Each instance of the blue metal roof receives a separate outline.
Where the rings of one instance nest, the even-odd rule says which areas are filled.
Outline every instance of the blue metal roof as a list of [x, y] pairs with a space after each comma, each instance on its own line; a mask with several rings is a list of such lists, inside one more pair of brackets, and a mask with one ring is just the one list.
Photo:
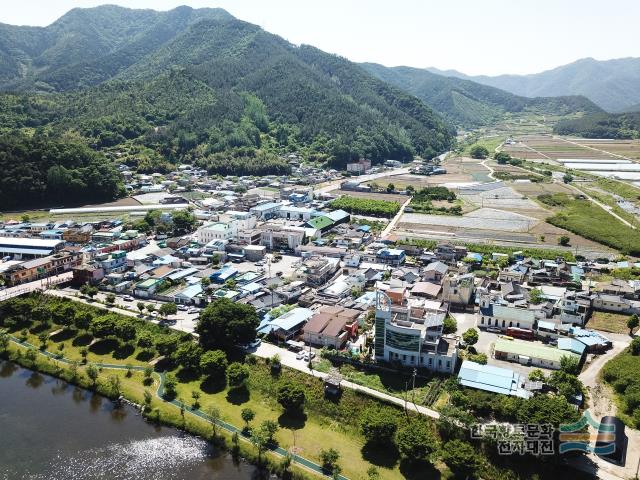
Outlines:
[[512, 370], [488, 365], [482, 365], [472, 361], [464, 360], [458, 375], [459, 382], [464, 386], [497, 393], [526, 397], [529, 393], [520, 388], [520, 375]]
[[576, 339], [572, 338], [559, 338], [557, 345], [558, 349], [564, 350], [571, 351], [580, 355], [582, 355], [586, 349], [586, 345], [580, 341]]

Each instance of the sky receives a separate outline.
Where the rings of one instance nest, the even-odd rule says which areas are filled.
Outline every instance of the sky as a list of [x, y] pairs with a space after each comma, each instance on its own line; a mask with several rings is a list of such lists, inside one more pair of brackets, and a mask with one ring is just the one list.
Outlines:
[[240, 19], [254, 23], [296, 44], [309, 44], [358, 62], [374, 62], [389, 66], [404, 65], [422, 68], [454, 69], [470, 75], [526, 74], [539, 72], [586, 57], [592, 57], [599, 60], [640, 56], [640, 39], [637, 32], [640, 19], [640, 0], [484, 0], [212, 0], [76, 0], [3, 0], [0, 12], [0, 22], [18, 25], [46, 26], [74, 7], [90, 7], [108, 3], [134, 8], [152, 8], [156, 10], [168, 10], [180, 5], [196, 7], [221, 7]]

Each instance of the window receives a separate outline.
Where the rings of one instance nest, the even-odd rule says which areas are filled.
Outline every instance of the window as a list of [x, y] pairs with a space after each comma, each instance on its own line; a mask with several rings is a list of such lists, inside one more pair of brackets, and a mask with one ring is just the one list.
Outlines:
[[483, 317], [481, 317], [481, 324], [485, 324], [484, 323], [485, 318]]
[[450, 369], [451, 363], [450, 361], [447, 361], [446, 364], [447, 369]]

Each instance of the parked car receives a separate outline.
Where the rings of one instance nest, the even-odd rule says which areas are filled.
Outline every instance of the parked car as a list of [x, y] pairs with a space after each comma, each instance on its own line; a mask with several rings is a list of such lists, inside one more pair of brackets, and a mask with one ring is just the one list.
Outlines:
[[127, 302], [133, 301], [135, 299], [132, 296], [128, 295], [127, 295], [123, 297], [123, 300]]
[[501, 328], [489, 327], [485, 330], [488, 332], [493, 333], [501, 333]]
[[189, 308], [185, 305], [178, 305], [177, 308], [178, 310], [183, 311], [187, 311], [188, 309]]
[[189, 308], [187, 313], [191, 314], [195, 314], [199, 312], [200, 311], [196, 308], [194, 307], [190, 307], [192, 308]]
[[304, 351], [299, 351], [298, 353], [297, 351], [296, 358], [298, 360], [302, 360], [305, 356], [306, 352]]
[[308, 362], [309, 361], [316, 357], [316, 353], [314, 352], [305, 351], [303, 359]]

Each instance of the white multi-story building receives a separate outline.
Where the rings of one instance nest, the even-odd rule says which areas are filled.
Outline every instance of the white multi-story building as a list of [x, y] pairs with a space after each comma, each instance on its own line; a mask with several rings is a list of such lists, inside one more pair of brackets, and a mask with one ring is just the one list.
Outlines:
[[207, 244], [216, 240], [231, 240], [237, 233], [237, 228], [235, 222], [223, 223], [225, 222], [214, 222], [203, 225], [196, 232], [196, 239], [201, 244]]
[[443, 322], [446, 316], [445, 312], [428, 310], [425, 306], [424, 299], [407, 297], [405, 289], [392, 289], [386, 292], [378, 291], [376, 295], [375, 344], [375, 359], [390, 362], [398, 362], [406, 366], [422, 368], [444, 373], [452, 374], [455, 369], [458, 356], [457, 339], [453, 336], [443, 336]]

